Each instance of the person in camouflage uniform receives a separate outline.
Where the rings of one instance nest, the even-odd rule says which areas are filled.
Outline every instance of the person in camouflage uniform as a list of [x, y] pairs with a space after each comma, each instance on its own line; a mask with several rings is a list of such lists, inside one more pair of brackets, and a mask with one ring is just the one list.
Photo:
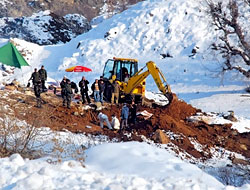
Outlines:
[[45, 70], [43, 65], [42, 65], [40, 70], [38, 72], [40, 76], [42, 87], [42, 89], [43, 91], [47, 89], [45, 85], [45, 81], [47, 80], [47, 71]]
[[64, 93], [63, 100], [63, 106], [65, 106], [65, 102], [67, 104], [67, 108], [70, 109], [71, 107], [71, 100], [73, 92], [71, 87], [71, 83], [69, 79], [66, 80], [66, 81]]
[[43, 107], [41, 106], [42, 100], [40, 95], [42, 91], [42, 85], [41, 81], [38, 81], [36, 84], [35, 82], [34, 91], [36, 97], [37, 103], [37, 107], [39, 108]]
[[35, 68], [34, 71], [31, 76], [29, 80], [30, 81], [31, 79], [34, 87], [36, 84], [36, 82], [37, 84], [39, 80], [40, 82], [40, 75], [37, 71], [37, 68]]

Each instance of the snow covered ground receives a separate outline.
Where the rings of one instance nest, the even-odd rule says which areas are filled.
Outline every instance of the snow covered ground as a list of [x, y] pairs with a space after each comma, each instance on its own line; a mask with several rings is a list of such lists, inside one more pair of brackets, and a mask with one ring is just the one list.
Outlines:
[[132, 142], [126, 143], [112, 143], [99, 145], [89, 149], [86, 153], [86, 163], [85, 168], [78, 162], [74, 160], [65, 161], [61, 163], [51, 164], [43, 160], [29, 160], [23, 159], [20, 155], [15, 154], [8, 158], [1, 159], [0, 164], [0, 187], [5, 190], [13, 189], [17, 190], [40, 189], [91, 189], [125, 190], [129, 189], [148, 190], [180, 189], [191, 190], [245, 190], [250, 189], [250, 185], [245, 185], [239, 188], [229, 186], [225, 186], [219, 182], [213, 177], [204, 172], [196, 166], [185, 162], [169, 153], [163, 149], [151, 146], [146, 143]]
[[[31, 52], [27, 57], [31, 67], [23, 67], [22, 70], [15, 69], [15, 75], [4, 77], [2, 75], [3, 71], [0, 70], [0, 83], [9, 82], [16, 78], [22, 83], [26, 84], [34, 68], [44, 65], [48, 72], [51, 81], [59, 80], [65, 75], [77, 83], [84, 74], [91, 83], [102, 74], [103, 67], [106, 60], [115, 56], [120, 57], [136, 58], [140, 62], [139, 66], [143, 67], [147, 61], [152, 59], [163, 72], [174, 93], [187, 102], [204, 111], [221, 113], [233, 110], [238, 120], [233, 126], [241, 132], [250, 131], [250, 95], [243, 90], [250, 81], [245, 81], [234, 73], [226, 73], [221, 84], [222, 79], [215, 76], [219, 73], [215, 71], [219, 66], [217, 62], [213, 61], [208, 50], [210, 40], [216, 37], [216, 33], [208, 25], [208, 19], [203, 13], [200, 1], [190, 0], [170, 1], [158, 0], [151, 0], [139, 3], [128, 10], [101, 23], [89, 32], [78, 37], [65, 44], [46, 46], [40, 46], [14, 39], [21, 47], [17, 47]], [[86, 153], [86, 168], [81, 167], [80, 163], [73, 160], [64, 161], [55, 165], [46, 163], [45, 159], [33, 160], [26, 160], [17, 155], [6, 158], [0, 159], [0, 188], [5, 190], [14, 189], [104, 189], [110, 190], [129, 189], [189, 189], [193, 190], [204, 189], [222, 189], [231, 190], [236, 189], [245, 190], [250, 189], [250, 185], [246, 184], [240, 188], [225, 186], [195, 166], [184, 162], [164, 150], [144, 143], [131, 142], [129, 143], [109, 143], [90, 148]], [[94, 72], [86, 73], [66, 73], [64, 69], [76, 65], [83, 65], [91, 68]], [[157, 88], [150, 76], [147, 80], [147, 90], [157, 92]], [[192, 51], [194, 47], [199, 47], [197, 55], [192, 55]], [[8, 41], [0, 38], [0, 47]], [[77, 145], [84, 144], [85, 140], [79, 141]], [[172, 56], [164, 58], [161, 54]]]

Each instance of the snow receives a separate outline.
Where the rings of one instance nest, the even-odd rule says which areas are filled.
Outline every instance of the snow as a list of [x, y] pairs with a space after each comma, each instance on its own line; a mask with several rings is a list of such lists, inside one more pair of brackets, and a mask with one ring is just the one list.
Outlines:
[[[153, 60], [162, 71], [173, 91], [181, 99], [206, 112], [213, 114], [211, 123], [233, 123], [232, 127], [241, 132], [250, 132], [250, 95], [244, 91], [245, 86], [250, 83], [233, 73], [226, 73], [223, 79], [217, 77], [220, 58], [216, 61], [212, 59], [212, 55], [208, 52], [211, 39], [216, 38], [216, 32], [209, 25], [209, 19], [204, 15], [202, 1], [190, 0], [169, 1], [161, 0], [149, 0], [138, 3], [122, 13], [118, 14], [107, 20], [100, 21], [96, 20], [97, 26], [85, 34], [79, 36], [64, 44], [45, 46], [40, 46], [17, 39], [13, 40], [19, 44], [17, 48], [28, 52], [26, 59], [31, 66], [20, 69], [15, 69], [15, 74], [3, 76], [4, 71], [0, 70], [0, 85], [5, 82], [9, 83], [16, 78], [25, 86], [34, 68], [44, 65], [49, 77], [49, 82], [58, 82], [65, 75], [77, 83], [84, 74], [91, 83], [102, 74], [103, 67], [106, 60], [115, 56], [122, 57], [135, 58], [139, 60], [139, 67], [143, 67], [147, 61]], [[107, 139], [92, 140], [87, 136], [63, 132], [53, 134], [45, 139], [36, 140], [38, 144], [56, 138], [71, 143], [64, 146], [68, 149], [72, 148], [75, 143], [78, 148], [81, 144], [94, 146], [86, 151], [85, 169], [77, 159], [68, 157], [61, 162], [52, 161], [53, 165], [46, 162], [46, 158], [31, 160], [25, 159], [16, 153], [10, 157], [0, 159], [0, 188], [8, 190], [13, 189], [105, 189], [115, 190], [124, 189], [187, 189], [193, 190], [204, 189], [246, 190], [250, 188], [249, 183], [237, 188], [223, 185], [214, 178], [195, 166], [185, 162], [174, 156], [167, 151], [145, 143], [132, 142], [128, 143], [104, 143]], [[159, 94], [152, 77], [147, 77], [147, 98], [156, 100], [160, 103], [166, 103], [166, 98]], [[94, 72], [86, 73], [66, 73], [65, 69], [75, 65], [83, 65], [91, 68]], [[219, 115], [229, 111], [233, 110], [238, 121], [233, 122], [224, 119]], [[44, 146], [47, 151], [53, 149], [53, 142]], [[7, 39], [0, 39], [0, 46], [7, 44]], [[192, 48], [197, 48], [198, 54], [192, 55]], [[249, 16], [249, 12], [242, 8], [242, 12]], [[172, 57], [163, 58], [162, 54], [168, 54]], [[247, 22], [243, 17], [241, 22]]]
[[30, 160], [24, 159], [18, 154], [14, 154], [8, 158], [2, 158], [0, 164], [0, 186], [4, 189], [17, 189], [21, 190], [26, 189], [108, 189], [114, 190], [121, 189], [140, 189], [144, 190], [159, 189], [184, 189], [191, 190], [202, 189], [217, 190], [221, 189], [244, 190], [250, 189], [250, 185], [245, 185], [240, 188], [230, 187], [226, 187], [211, 176], [205, 173], [195, 166], [185, 162], [171, 155], [163, 149], [153, 147], [146, 143], [130, 142], [128, 143], [112, 143], [99, 145], [89, 149], [86, 153], [87, 158], [85, 168], [81, 166], [79, 162], [71, 160], [56, 164], [50, 164], [41, 160]]

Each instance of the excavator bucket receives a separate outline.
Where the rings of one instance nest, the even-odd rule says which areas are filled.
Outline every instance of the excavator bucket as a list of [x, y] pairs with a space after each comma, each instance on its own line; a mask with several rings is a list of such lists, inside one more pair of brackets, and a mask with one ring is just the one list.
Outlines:
[[171, 92], [166, 92], [168, 93], [164, 94], [165, 96], [169, 101], [168, 105], [170, 105], [174, 99], [175, 100], [178, 99], [176, 94], [175, 94]]
[[173, 99], [173, 94], [168, 92], [169, 93], [164, 94], [167, 99], [168, 99], [169, 103], [168, 105], [170, 105]]

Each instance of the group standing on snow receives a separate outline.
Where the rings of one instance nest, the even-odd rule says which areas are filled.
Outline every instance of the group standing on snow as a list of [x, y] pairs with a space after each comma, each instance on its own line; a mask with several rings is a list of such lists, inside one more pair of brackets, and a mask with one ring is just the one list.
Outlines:
[[[103, 128], [105, 123], [109, 129], [118, 130], [123, 130], [128, 127], [128, 123], [135, 124], [136, 120], [136, 111], [137, 107], [134, 101], [132, 101], [131, 105], [128, 106], [126, 103], [123, 104], [120, 117], [121, 123], [115, 114], [112, 115], [112, 119], [111, 124], [107, 115], [100, 111], [98, 117], [100, 123], [100, 127]], [[118, 105], [119, 101], [119, 96], [120, 86], [116, 79], [110, 86], [106, 87], [102, 75], [99, 79], [95, 79], [94, 83], [90, 86], [93, 93], [94, 103], [100, 102], [102, 106], [104, 103], [104, 96], [105, 88], [109, 88], [108, 92], [111, 98], [111, 105], [115, 104]], [[38, 71], [36, 67], [29, 80], [33, 80], [32, 81], [37, 102], [37, 107], [41, 108], [41, 104], [46, 102], [41, 99], [41, 93], [47, 91], [45, 84], [46, 79], [47, 81], [47, 72], [42, 65]], [[72, 81], [64, 76], [60, 83], [61, 91], [61, 96], [63, 100], [62, 105], [68, 107], [66, 108], [71, 109], [71, 103], [73, 94], [79, 92], [77, 84]], [[82, 102], [82, 104], [90, 104], [91, 100], [88, 93], [89, 89], [88, 87], [89, 81], [83, 76], [81, 80], [79, 81], [78, 86], [80, 87], [80, 91]], [[27, 86], [30, 86], [29, 82]]]
[[[33, 85], [35, 94], [37, 101], [37, 107], [41, 108], [41, 103], [44, 102], [46, 102], [41, 99], [41, 98], [40, 94], [45, 91], [47, 91], [47, 89], [45, 85], [45, 81], [47, 80], [47, 71], [45, 70], [43, 65], [42, 64], [41, 69], [40, 68], [38, 72], [36, 67], [34, 70], [34, 71], [31, 76], [29, 80], [29, 81], [32, 80]], [[30, 86], [30, 83], [28, 83], [28, 86]]]

